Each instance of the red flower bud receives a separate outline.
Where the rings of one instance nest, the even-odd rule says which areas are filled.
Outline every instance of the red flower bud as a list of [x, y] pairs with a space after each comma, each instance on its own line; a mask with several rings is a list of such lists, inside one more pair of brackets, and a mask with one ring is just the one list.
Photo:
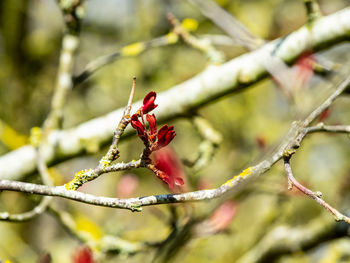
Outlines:
[[173, 126], [168, 127], [168, 125], [163, 125], [158, 132], [157, 137], [157, 143], [155, 149], [156, 150], [157, 150], [168, 145], [174, 138], [176, 134]]
[[153, 135], [157, 133], [157, 128], [155, 115], [153, 114], [151, 115], [147, 114], [146, 117], [147, 122], [149, 123], [150, 131], [150, 135]]
[[91, 249], [88, 247], [81, 247], [76, 250], [74, 255], [73, 256], [73, 262], [76, 263], [94, 263], [93, 255]]
[[157, 107], [159, 105], [154, 104], [154, 102], [156, 98], [156, 93], [154, 91], [150, 91], [145, 97], [143, 101], [143, 106], [141, 108], [142, 112], [145, 114], [151, 111]]
[[132, 114], [131, 120], [131, 124], [133, 128], [137, 131], [138, 136], [143, 137], [146, 135], [146, 129], [142, 123], [138, 120], [138, 117], [135, 113], [133, 116]]

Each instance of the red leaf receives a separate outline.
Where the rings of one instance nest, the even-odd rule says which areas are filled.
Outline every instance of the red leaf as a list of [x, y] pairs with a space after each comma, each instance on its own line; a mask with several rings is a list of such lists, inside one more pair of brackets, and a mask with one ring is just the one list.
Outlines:
[[146, 133], [146, 129], [142, 123], [138, 120], [138, 116], [135, 114], [133, 115], [132, 115], [131, 119], [131, 123], [132, 127], [136, 130], [139, 137], [145, 137]]
[[155, 149], [155, 150], [159, 150], [161, 148], [166, 146], [173, 140], [176, 135], [176, 133], [173, 126], [168, 127], [168, 125], [165, 125], [161, 127], [162, 128], [158, 131], [157, 138], [157, 143]]
[[301, 81], [299, 82], [303, 85], [312, 77], [314, 73], [313, 64], [314, 57], [312, 52], [306, 52], [302, 54], [295, 63], [298, 71], [297, 78]]
[[181, 162], [178, 158], [176, 154], [171, 148], [167, 147], [153, 153], [152, 156], [155, 166], [158, 171], [157, 176], [161, 179], [167, 184], [168, 184], [169, 188], [173, 190], [175, 186], [180, 186], [184, 184], [184, 180], [183, 179], [185, 176]]
[[157, 132], [156, 118], [154, 114], [151, 115], [147, 114], [146, 117], [147, 122], [149, 123], [150, 129], [150, 134], [151, 136], [156, 134]]
[[154, 91], [150, 91], [145, 97], [143, 101], [143, 106], [141, 108], [143, 113], [145, 114], [151, 111], [157, 107], [159, 105], [154, 104], [154, 102], [156, 98], [156, 93]]

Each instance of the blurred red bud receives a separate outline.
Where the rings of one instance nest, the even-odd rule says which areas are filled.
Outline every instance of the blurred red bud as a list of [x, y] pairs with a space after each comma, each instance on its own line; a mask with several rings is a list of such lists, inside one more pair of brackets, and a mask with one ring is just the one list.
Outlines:
[[78, 248], [73, 255], [73, 263], [96, 263], [93, 258], [93, 254], [90, 248], [86, 246], [84, 246]]
[[212, 228], [215, 233], [222, 231], [227, 228], [228, 228], [231, 222], [236, 214], [237, 210], [237, 205], [235, 202], [231, 201], [226, 201], [217, 208], [214, 212], [209, 219], [209, 222]]
[[156, 170], [157, 176], [164, 181], [168, 185], [170, 189], [174, 190], [174, 186], [180, 186], [184, 184], [184, 180], [183, 179], [185, 176], [182, 164], [181, 163], [174, 150], [173, 151], [169, 146], [153, 153], [152, 156], [153, 162], [155, 166]]
[[116, 196], [119, 198], [128, 198], [132, 197], [138, 186], [139, 182], [138, 178], [136, 175], [132, 174], [126, 174], [122, 176], [118, 183], [116, 191]]
[[266, 145], [266, 139], [263, 135], [259, 135], [256, 137], [256, 141], [258, 145], [261, 150], [265, 149]]
[[302, 85], [303, 85], [314, 75], [313, 62], [315, 58], [312, 52], [308, 51], [309, 52], [304, 52], [297, 60], [295, 64], [297, 69], [297, 77], [301, 84]]
[[327, 109], [323, 111], [320, 115], [318, 119], [319, 122], [323, 122], [330, 116], [331, 112], [332, 112], [330, 108], [327, 108]]

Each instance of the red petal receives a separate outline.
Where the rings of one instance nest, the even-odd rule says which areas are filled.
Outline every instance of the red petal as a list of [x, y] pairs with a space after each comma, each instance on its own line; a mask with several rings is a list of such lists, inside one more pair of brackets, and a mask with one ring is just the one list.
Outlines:
[[165, 145], [164, 146], [168, 145], [174, 138], [176, 135], [175, 131], [173, 126], [170, 126], [166, 135]]
[[147, 122], [149, 123], [150, 129], [150, 135], [153, 135], [157, 133], [156, 119], [154, 114], [151, 115], [147, 114], [146, 117]]
[[158, 140], [163, 140], [163, 139], [165, 136], [167, 132], [169, 127], [168, 126], [167, 124], [163, 125], [159, 130], [157, 136]]
[[158, 106], [159, 105], [154, 104], [154, 102], [156, 98], [156, 93], [152, 91], [145, 96], [145, 97], [143, 101], [143, 106], [141, 108], [143, 113], [145, 114], [149, 112]]
[[144, 136], [146, 131], [146, 130], [142, 123], [138, 120], [138, 116], [135, 114], [133, 115], [132, 115], [131, 119], [131, 123], [132, 127], [136, 130], [139, 136]]
[[147, 104], [149, 100], [153, 98], [153, 102], [155, 100], [156, 96], [156, 92], [152, 91], [150, 92], [145, 96], [143, 101], [143, 105]]

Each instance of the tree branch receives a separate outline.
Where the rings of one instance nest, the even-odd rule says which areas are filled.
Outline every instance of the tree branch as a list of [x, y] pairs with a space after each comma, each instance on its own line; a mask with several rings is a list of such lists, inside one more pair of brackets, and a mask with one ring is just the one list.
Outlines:
[[306, 250], [331, 239], [338, 238], [342, 236], [347, 236], [350, 226], [343, 227], [326, 217], [322, 216], [314, 219], [304, 226], [295, 227], [295, 226], [280, 225], [274, 228], [270, 231], [250, 250], [237, 260], [237, 263], [254, 263], [273, 262], [280, 256], [284, 254], [288, 254]]
[[307, 133], [323, 132], [334, 133], [350, 133], [350, 125], [325, 125], [325, 124], [321, 122], [314, 126], [307, 128]]
[[336, 209], [331, 206], [326, 202], [322, 199], [322, 193], [318, 192], [314, 192], [309, 189], [298, 182], [293, 175], [292, 170], [290, 164], [290, 156], [284, 158], [284, 164], [285, 168], [288, 178], [288, 190], [292, 190], [293, 187], [295, 187], [304, 194], [310, 197], [327, 210], [332, 214], [336, 220], [337, 221], [344, 221], [350, 224], [350, 218], [346, 216], [341, 213]]

